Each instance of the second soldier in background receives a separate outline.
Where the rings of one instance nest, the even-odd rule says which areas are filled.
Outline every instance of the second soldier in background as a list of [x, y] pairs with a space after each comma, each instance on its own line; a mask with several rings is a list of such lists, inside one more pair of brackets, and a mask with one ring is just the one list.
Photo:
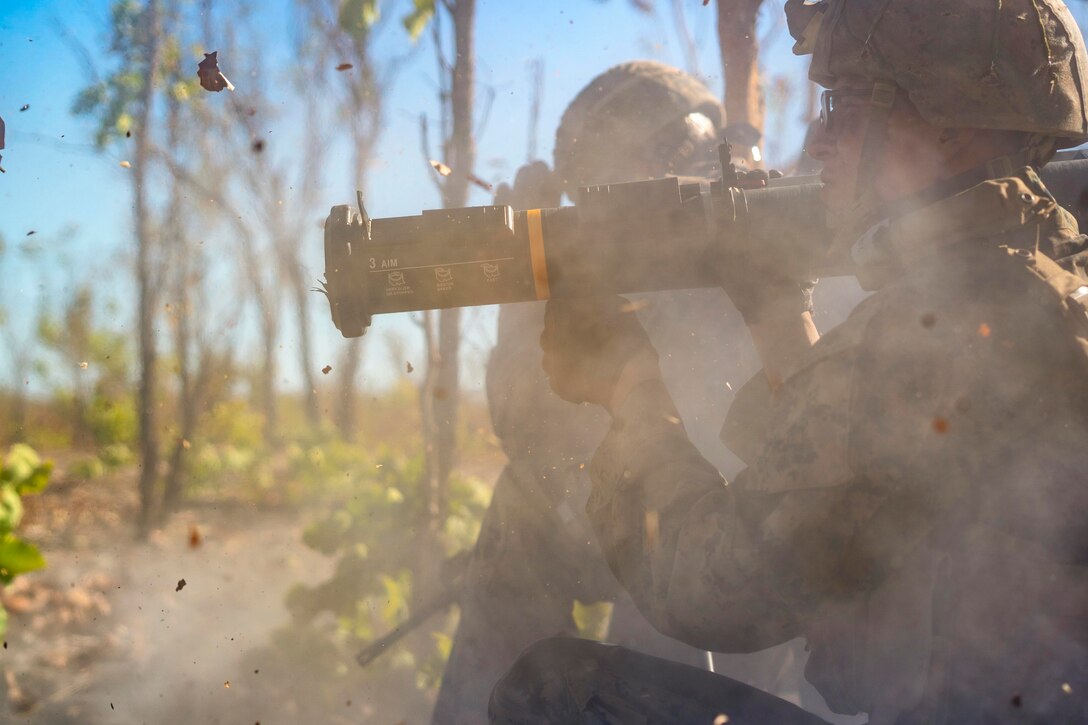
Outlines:
[[[488, 365], [487, 392], [494, 429], [509, 460], [499, 479], [464, 579], [460, 622], [432, 719], [438, 724], [481, 722], [492, 686], [526, 646], [550, 635], [578, 633], [571, 613], [575, 602], [615, 601], [608, 640], [683, 662], [706, 665], [706, 654], [658, 634], [639, 614], [610, 571], [584, 513], [589, 490], [587, 463], [608, 429], [608, 414], [593, 406], [574, 407], [555, 397], [541, 368], [539, 337], [543, 328], [543, 304], [506, 305], [500, 312], [497, 341]], [[573, 195], [578, 186], [655, 178], [667, 175], [706, 177], [713, 173], [725, 118], [718, 100], [699, 80], [664, 64], [646, 61], [621, 64], [594, 78], [567, 108], [557, 133], [554, 172], [540, 161], [519, 170], [514, 188], [501, 188], [496, 201], [520, 209], [558, 206], [563, 192]], [[721, 289], [656, 294], [634, 303], [661, 355], [664, 373], [693, 438], [703, 454], [729, 475], [739, 470], [739, 461], [718, 441], [718, 432], [733, 395], [728, 380], [744, 381], [760, 367], [740, 317]], [[762, 656], [718, 659], [734, 676], [780, 692], [796, 692], [803, 687], [793, 649], [788, 646]], [[783, 670], [794, 679], [780, 683]]]

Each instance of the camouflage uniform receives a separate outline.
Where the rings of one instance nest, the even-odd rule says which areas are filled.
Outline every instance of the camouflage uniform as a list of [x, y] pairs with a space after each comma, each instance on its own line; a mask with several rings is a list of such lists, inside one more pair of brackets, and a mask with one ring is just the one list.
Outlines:
[[[560, 634], [578, 635], [571, 614], [573, 601], [592, 602], [615, 600], [609, 640], [683, 662], [702, 664], [704, 654], [656, 633], [630, 602], [609, 569], [584, 511], [590, 488], [589, 466], [594, 450], [608, 431], [608, 415], [590, 406], [573, 407], [552, 394], [540, 365], [539, 333], [543, 326], [543, 306], [530, 303], [501, 309], [497, 342], [488, 364], [487, 389], [494, 427], [509, 460], [498, 481], [464, 580], [460, 622], [433, 719], [437, 723], [481, 721], [491, 689], [521, 651], [537, 640]], [[735, 459], [717, 441], [717, 430], [732, 395], [710, 372], [736, 366], [735, 380], [743, 380], [758, 364], [751, 353], [739, 362], [737, 346], [726, 345], [728, 302], [719, 290], [662, 295], [643, 312], [656, 343], [667, 353], [666, 368], [681, 396], [680, 404], [700, 433], [706, 450], [724, 470], [736, 469]], [[690, 336], [700, 326], [714, 330], [714, 335]], [[743, 333], [738, 315], [733, 311], [735, 335]], [[700, 385], [684, 385], [685, 376], [694, 376]], [[661, 329], [670, 318], [675, 324]]]
[[[662, 383], [642, 383], [613, 412], [613, 426], [591, 463], [594, 487], [586, 508], [613, 570], [657, 629], [700, 647], [748, 652], [804, 634], [812, 650], [806, 673], [837, 713], [867, 712], [872, 725], [925, 723], [1088, 722], [1088, 485], [1088, 285], [1081, 267], [1051, 260], [1072, 261], [1088, 244], [1028, 167], [1011, 176], [984, 182], [872, 227], [852, 247], [859, 277], [875, 291], [843, 324], [823, 337], [773, 396], [758, 377], [739, 392], [722, 435], [749, 466], [729, 484], [692, 444]], [[498, 685], [491, 702], [492, 722], [712, 722], [719, 712], [731, 722], [812, 722], [810, 715], [787, 711], [728, 680], [597, 645], [560, 640], [534, 645]], [[1004, 52], [993, 56], [990, 71], [1025, 83], [1014, 93], [982, 88], [958, 98], [968, 115], [1014, 99], [1044, 105], [1034, 117], [1031, 105], [995, 118], [995, 127], [1072, 137], [1088, 135], [1083, 88], [1085, 50], [1067, 11], [1053, 0], [996, 3], [1001, 38], [1021, 39], [1032, 20], [1034, 52], [1045, 46], [1042, 83], [1030, 67], [1040, 54]], [[823, 29], [802, 23], [795, 34], [818, 49], [813, 73], [828, 71], [830, 47], [857, 50], [860, 61], [842, 73], [878, 78], [863, 63], [905, 68], [900, 88], [925, 78], [925, 56], [896, 53], [912, 43], [939, 45], [945, 38], [914, 32], [934, 17], [980, 17], [994, 2], [833, 2], [804, 12], [825, 13]], [[986, 127], [950, 110], [938, 93], [922, 90], [917, 108], [939, 105], [947, 126]], [[954, 31], [967, 56], [977, 44]], [[970, 68], [962, 57], [947, 72]]]
[[[706, 654], [657, 633], [635, 608], [609, 569], [584, 511], [590, 488], [588, 462], [608, 429], [608, 414], [588, 406], [575, 407], [555, 397], [541, 368], [540, 332], [543, 329], [543, 304], [505, 305], [500, 312], [496, 345], [487, 366], [487, 397], [496, 434], [509, 461], [497, 483], [463, 582], [461, 616], [432, 721], [444, 724], [482, 721], [492, 687], [529, 644], [554, 635], [577, 635], [571, 607], [576, 600], [588, 603], [615, 600], [609, 640], [686, 663], [702, 664]], [[669, 134], [688, 110], [701, 114], [720, 127], [722, 117], [718, 102], [703, 85], [686, 74], [655, 62], [621, 64], [594, 79], [570, 106], [556, 137], [557, 175], [568, 190], [585, 183], [624, 180], [638, 171], [609, 160], [620, 149], [636, 146], [633, 140], [665, 135], [667, 148], [651, 146], [641, 167], [665, 171], [675, 150], [668, 148]], [[740, 461], [721, 445], [716, 436], [733, 393], [718, 376], [728, 370], [729, 378], [740, 382], [759, 367], [746, 338], [742, 322], [721, 290], [683, 291], [649, 298], [641, 316], [663, 354], [666, 373], [691, 424], [698, 445], [725, 471], [739, 470]], [[556, 205], [551, 201], [534, 200], [532, 206]]]
[[[1088, 539], [1083, 520], [1088, 431], [1088, 323], [1074, 332], [1076, 311], [1038, 273], [1050, 260], [1034, 251], [1039, 229], [1050, 253], [1082, 246], [1062, 214], [1046, 210], [1045, 192], [1033, 174], [991, 183], [902, 221], [887, 256], [871, 256], [860, 272], [884, 283], [848, 320], [814, 345], [806, 362], [771, 399], [758, 378], [739, 394], [726, 429], [731, 447], [750, 456], [750, 465], [729, 485], [691, 444], [664, 389], [652, 383], [635, 390], [622, 405], [592, 464], [594, 487], [587, 509], [614, 572], [658, 629], [690, 643], [726, 651], [754, 651], [803, 634], [812, 650], [806, 674], [838, 713], [868, 712], [872, 723], [1088, 722]], [[566, 699], [533, 708], [541, 719], [522, 719], [525, 701], [571, 676], [564, 691], [578, 692], [578, 671], [614, 683], [600, 692], [617, 697], [628, 677], [582, 650], [563, 666], [543, 644], [516, 667], [495, 693], [493, 717], [500, 722], [545, 722], [571, 705]], [[739, 722], [727, 680], [700, 691], [708, 706]], [[959, 229], [961, 233], [913, 238], [912, 231]], [[1061, 282], [1071, 294], [1085, 281], [1070, 275]], [[551, 671], [530, 687], [522, 677]], [[586, 697], [585, 713], [601, 703]], [[657, 522], [648, 534], [648, 514]]]

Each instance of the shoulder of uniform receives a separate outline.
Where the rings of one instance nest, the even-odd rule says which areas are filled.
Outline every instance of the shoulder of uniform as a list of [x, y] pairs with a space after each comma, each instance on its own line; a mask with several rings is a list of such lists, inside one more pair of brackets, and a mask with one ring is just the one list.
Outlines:
[[1035, 169], [1029, 165], [1020, 169], [1012, 178], [1019, 178], [1030, 191], [1039, 196], [1052, 196]]
[[1088, 337], [1088, 282], [1082, 277], [1068, 270], [1046, 255], [1038, 252], [1030, 252], [1026, 253], [1022, 250], [1010, 250], [1010, 254], [1019, 257], [1022, 262], [1024, 270], [1030, 273], [1033, 280], [1037, 280], [1035, 286], [1043, 299], [1060, 307], [1078, 326], [1082, 336]]

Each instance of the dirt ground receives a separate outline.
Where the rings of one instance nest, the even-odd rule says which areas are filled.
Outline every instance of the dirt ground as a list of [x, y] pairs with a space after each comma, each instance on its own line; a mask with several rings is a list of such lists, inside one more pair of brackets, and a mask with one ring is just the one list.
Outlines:
[[21, 578], [3, 592], [3, 600], [12, 615], [0, 659], [8, 699], [0, 721], [43, 724], [150, 723], [289, 722], [273, 712], [240, 713], [253, 704], [246, 694], [260, 674], [241, 660], [265, 644], [272, 629], [289, 621], [283, 602], [286, 589], [297, 583], [315, 583], [329, 576], [333, 562], [302, 545], [300, 538], [305, 516], [297, 512], [258, 509], [241, 504], [193, 507], [179, 514], [145, 544], [134, 544], [132, 520], [137, 506], [131, 474], [72, 485], [62, 483], [40, 496], [26, 499], [28, 513], [21, 535], [42, 547], [49, 568]]

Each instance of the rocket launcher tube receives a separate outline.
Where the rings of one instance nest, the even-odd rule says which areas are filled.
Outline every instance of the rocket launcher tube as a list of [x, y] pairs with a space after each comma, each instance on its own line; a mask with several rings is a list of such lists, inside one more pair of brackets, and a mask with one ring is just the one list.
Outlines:
[[[326, 288], [335, 324], [345, 337], [362, 336], [375, 314], [552, 299], [720, 286], [724, 250], [742, 250], [754, 276], [773, 268], [776, 275], [803, 279], [851, 274], [850, 260], [827, 257], [831, 238], [816, 176], [772, 180], [766, 189], [748, 190], [731, 188], [718, 181], [705, 185], [672, 178], [580, 188], [575, 206], [514, 212], [508, 205], [425, 211], [419, 216], [370, 219], [361, 207], [334, 206], [325, 225]], [[1086, 228], [1088, 160], [1052, 162], [1039, 174], [1057, 198]]]
[[[665, 179], [581, 188], [576, 206], [513, 212], [508, 205], [425, 211], [419, 216], [367, 220], [354, 206], [334, 206], [325, 225], [326, 288], [335, 325], [347, 338], [362, 335], [376, 314], [598, 295], [719, 286], [714, 239], [743, 231], [764, 239], [764, 224], [748, 212], [766, 207], [760, 195], [782, 195], [785, 206], [818, 209], [815, 185], [743, 192], [683, 183], [672, 177]], [[812, 230], [822, 227], [822, 211], [814, 218], [799, 221], [785, 238], [812, 245]], [[770, 228], [778, 235], [786, 225], [780, 220]]]

